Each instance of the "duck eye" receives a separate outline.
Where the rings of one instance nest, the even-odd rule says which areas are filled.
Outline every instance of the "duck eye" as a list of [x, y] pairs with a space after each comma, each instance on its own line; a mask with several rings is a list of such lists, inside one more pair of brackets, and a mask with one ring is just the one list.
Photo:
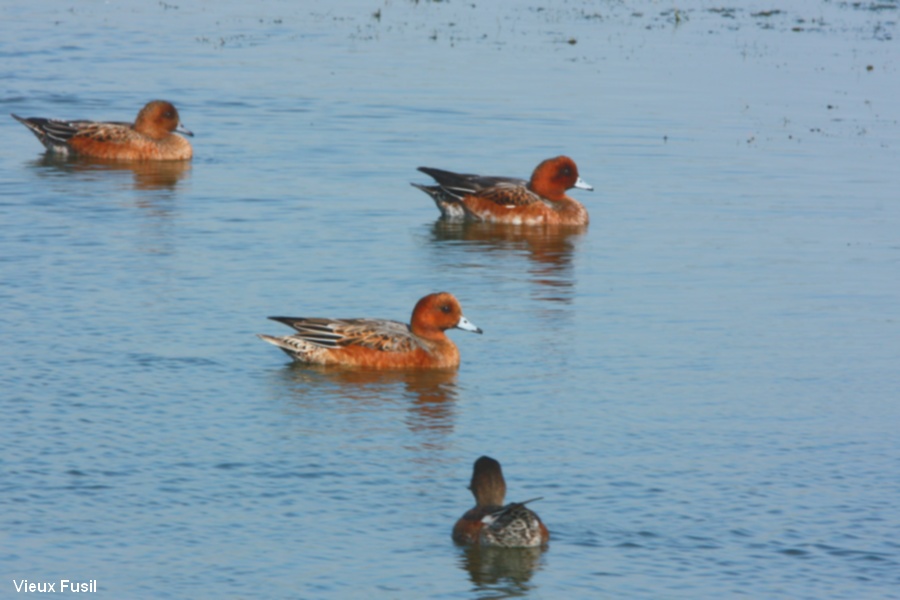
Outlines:
[[448, 314], [451, 312], [451, 308], [449, 305], [445, 304], [441, 305], [440, 309], [442, 313]]

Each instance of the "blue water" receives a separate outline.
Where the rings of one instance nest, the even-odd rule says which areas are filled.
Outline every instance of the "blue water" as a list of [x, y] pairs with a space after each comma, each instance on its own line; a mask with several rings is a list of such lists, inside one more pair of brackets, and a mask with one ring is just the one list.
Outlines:
[[[896, 2], [850, 4], [812, 1], [736, 8], [590, 1], [531, 5], [513, 2], [181, 3], [74, 3], [35, 1], [0, 4], [1, 108], [25, 116], [128, 120], [152, 97], [172, 100], [195, 135], [192, 165], [130, 167], [48, 159], [32, 135], [12, 119], [0, 119], [0, 362], [0, 597], [16, 597], [14, 581], [96, 580], [104, 598], [900, 598], [900, 402], [900, 117]], [[294, 366], [253, 334], [286, 332], [266, 315], [407, 318], [416, 299], [437, 289], [452, 291], [484, 335], [450, 332], [462, 351], [462, 368], [451, 374], [336, 373]], [[551, 236], [448, 226], [412, 181], [426, 182], [417, 165], [524, 178], [542, 158], [570, 154], [596, 192], [572, 191], [590, 210], [593, 224], [582, 234]], [[511, 500], [530, 498], [553, 536], [546, 552], [472, 553], [452, 545], [449, 528], [473, 502], [467, 487], [473, 461], [484, 453], [502, 461]]]

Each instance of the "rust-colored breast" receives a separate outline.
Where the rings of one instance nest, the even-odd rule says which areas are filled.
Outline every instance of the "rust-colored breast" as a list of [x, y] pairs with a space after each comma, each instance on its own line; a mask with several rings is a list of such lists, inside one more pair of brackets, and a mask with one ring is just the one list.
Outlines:
[[484, 526], [482, 519], [487, 514], [486, 510], [476, 507], [468, 511], [455, 523], [452, 534], [452, 539], [459, 544], [475, 544], [479, 543], [481, 532]]
[[170, 134], [160, 140], [155, 140], [136, 132], [129, 127], [107, 124], [98, 124], [82, 129], [69, 140], [68, 144], [72, 150], [81, 155], [110, 160], [186, 160], [192, 158], [192, 148], [187, 140], [175, 134]]

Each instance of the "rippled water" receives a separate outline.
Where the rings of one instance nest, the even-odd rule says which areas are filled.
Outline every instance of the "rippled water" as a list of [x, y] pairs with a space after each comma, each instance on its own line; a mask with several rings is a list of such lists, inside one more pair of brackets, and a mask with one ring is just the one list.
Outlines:
[[[505, 2], [175, 3], [6, 3], [0, 8], [2, 108], [26, 116], [128, 120], [152, 97], [172, 100], [195, 135], [193, 164], [139, 167], [47, 159], [30, 132], [6, 118], [0, 155], [0, 323], [3, 333], [0, 408], [0, 596], [17, 596], [12, 581], [98, 580], [98, 598], [599, 598], [900, 598], [898, 479], [900, 408], [900, 205], [897, 4], [815, 2], [718, 8], [699, 3]], [[464, 359], [457, 374], [346, 373], [295, 367], [252, 334], [284, 332], [268, 314], [406, 319], [417, 298], [442, 288], [455, 293], [484, 336], [452, 332]], [[596, 192], [573, 191], [592, 213], [590, 229], [556, 236], [436, 222], [437, 210], [409, 181], [426, 182], [417, 165], [525, 177], [541, 159], [570, 154]], [[467, 488], [472, 462], [484, 453], [503, 462], [511, 500], [531, 498], [553, 535], [547, 552], [472, 552], [452, 546], [449, 528], [473, 502]]]

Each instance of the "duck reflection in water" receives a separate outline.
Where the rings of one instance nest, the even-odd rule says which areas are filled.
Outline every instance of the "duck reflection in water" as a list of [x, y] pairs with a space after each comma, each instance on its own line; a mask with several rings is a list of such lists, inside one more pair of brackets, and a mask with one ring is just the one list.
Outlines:
[[[307, 400], [314, 397], [321, 398], [323, 383], [337, 386], [334, 394], [345, 401], [350, 400], [361, 408], [377, 402], [394, 402], [401, 397], [409, 402], [406, 423], [410, 430], [417, 433], [432, 432], [442, 435], [453, 432], [455, 417], [455, 404], [458, 395], [457, 384], [457, 370], [397, 370], [353, 369], [292, 363], [284, 368], [283, 375], [293, 383], [295, 394]], [[316, 388], [315, 396], [310, 394], [310, 388]]]
[[502, 254], [519, 253], [525, 255], [532, 263], [529, 273], [531, 280], [539, 287], [537, 296], [547, 300], [567, 303], [571, 302], [575, 284], [572, 261], [577, 243], [587, 230], [587, 226], [549, 226], [531, 227], [501, 223], [458, 221], [441, 218], [434, 223], [431, 233], [432, 241], [444, 243], [465, 242], [464, 251], [489, 260], [498, 253]]
[[114, 177], [124, 174], [132, 175], [132, 187], [137, 190], [159, 190], [174, 189], [177, 185], [190, 171], [192, 162], [188, 161], [154, 161], [126, 162], [76, 156], [64, 156], [52, 153], [47, 153], [33, 163], [35, 167], [42, 169], [44, 174], [49, 176], [63, 174], [67, 177], [71, 174], [97, 178], [107, 175]]
[[471, 581], [479, 590], [491, 590], [494, 598], [519, 597], [536, 586], [529, 583], [534, 573], [541, 568], [544, 549], [537, 547], [521, 547], [513, 548], [475, 546], [465, 547], [459, 564], [468, 572]]

